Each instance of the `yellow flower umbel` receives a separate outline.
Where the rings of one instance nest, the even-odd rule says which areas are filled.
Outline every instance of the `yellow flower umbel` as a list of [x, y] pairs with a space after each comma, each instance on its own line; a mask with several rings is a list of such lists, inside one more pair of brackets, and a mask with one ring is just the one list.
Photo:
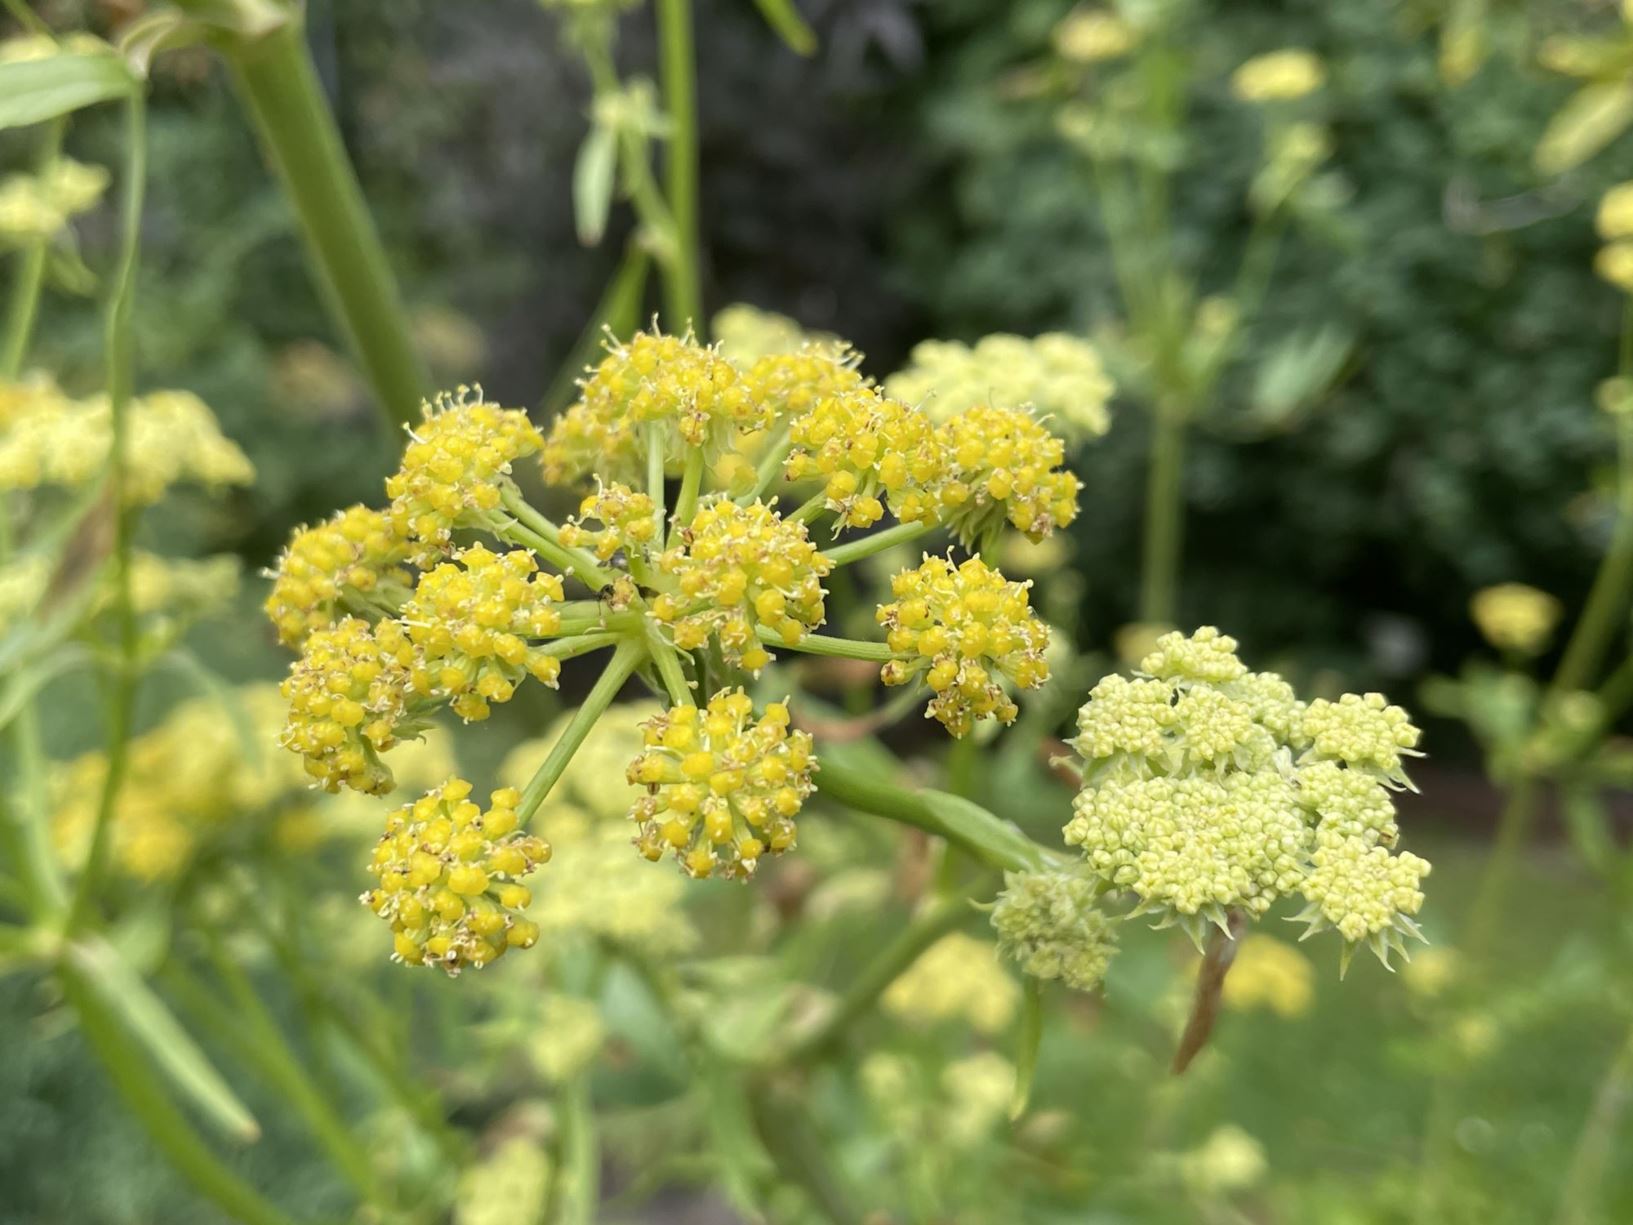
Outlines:
[[635, 480], [643, 476], [649, 427], [657, 427], [665, 462], [677, 461], [688, 446], [716, 453], [736, 431], [760, 430], [770, 423], [772, 410], [752, 393], [732, 363], [690, 337], [638, 332], [628, 343], [616, 344], [584, 383], [579, 401], [557, 420], [543, 449], [545, 477], [552, 482], [572, 481], [593, 473], [608, 481]]
[[961, 1019], [983, 1034], [997, 1034], [1008, 1027], [1019, 1004], [1020, 990], [998, 962], [993, 945], [958, 931], [941, 938], [890, 985], [880, 1000], [886, 1012], [916, 1025], [933, 1025]]
[[795, 817], [813, 788], [811, 776], [815, 766], [809, 734], [790, 730], [787, 706], [773, 702], [756, 721], [751, 700], [741, 689], [717, 693], [704, 708], [676, 706], [644, 724], [645, 751], [628, 767], [629, 782], [648, 788], [630, 813], [638, 828], [636, 846], [650, 860], [671, 852], [690, 876], [702, 878], [717, 874], [738, 880], [750, 877], [763, 854], [778, 854], [795, 845]]
[[876, 618], [886, 629], [888, 646], [900, 657], [884, 664], [880, 676], [887, 685], [901, 685], [921, 676], [935, 695], [925, 713], [943, 723], [954, 737], [964, 737], [979, 719], [993, 717], [1006, 724], [1013, 721], [1019, 710], [998, 681], [1002, 676], [1021, 688], [1037, 688], [1049, 677], [1044, 655], [1049, 631], [1029, 608], [1028, 583], [1011, 582], [974, 557], [955, 567], [947, 558], [926, 556], [918, 568], [901, 572], [891, 580], [895, 600], [879, 607]]
[[[659, 527], [655, 505], [651, 497], [620, 483], [611, 483], [583, 499], [576, 519], [571, 520], [560, 529], [560, 540], [566, 547], [588, 547], [600, 561], [607, 561], [619, 553], [640, 561], [656, 540]], [[590, 522], [600, 522], [602, 528], [592, 529], [584, 525]]]
[[562, 620], [555, 604], [564, 598], [561, 578], [539, 571], [536, 557], [525, 549], [496, 553], [477, 543], [423, 574], [402, 611], [402, 623], [418, 653], [412, 668], [412, 688], [422, 696], [450, 699], [453, 711], [468, 722], [487, 718], [490, 702], [508, 702], [518, 683], [528, 675], [553, 687], [560, 672], [560, 660], [532, 644], [558, 633]]
[[436, 965], [454, 976], [467, 967], [482, 968], [513, 948], [528, 948], [538, 941], [539, 929], [521, 914], [532, 898], [522, 879], [550, 858], [550, 848], [541, 838], [521, 832], [516, 808], [521, 797], [513, 788], [494, 791], [487, 812], [470, 800], [471, 784], [456, 777], [409, 805], [391, 813], [368, 866], [380, 884], [362, 896], [364, 904], [390, 923], [394, 934], [394, 958], [410, 965]]
[[1270, 103], [1297, 100], [1315, 92], [1325, 84], [1325, 69], [1320, 58], [1303, 48], [1288, 48], [1267, 53], [1246, 61], [1233, 74], [1231, 80], [1232, 89], [1238, 98], [1251, 103]]
[[462, 388], [423, 406], [421, 423], [412, 431], [399, 471], [387, 480], [386, 493], [393, 499], [388, 513], [394, 532], [413, 543], [412, 560], [419, 566], [431, 565], [450, 550], [453, 529], [476, 524], [498, 508], [514, 462], [541, 449], [543, 438], [522, 411], [505, 409], [481, 399], [481, 389]]
[[1097, 883], [1091, 878], [1066, 872], [1050, 871], [1033, 873], [1005, 873], [1005, 888], [998, 896], [990, 916], [1000, 952], [1018, 964], [1022, 971], [1040, 979], [1059, 979], [1076, 990], [1091, 991], [1102, 982], [1116, 949], [1116, 932], [1110, 918], [1099, 908]]
[[790, 481], [822, 480], [825, 507], [836, 514], [839, 527], [864, 528], [876, 523], [884, 514], [886, 499], [893, 514], [904, 523], [940, 518], [939, 490], [947, 473], [947, 455], [931, 420], [919, 411], [861, 385], [838, 394], [819, 398], [791, 422], [790, 438], [794, 446], [785, 464], [785, 474]]
[[1302, 704], [1281, 677], [1246, 671], [1232, 639], [1207, 626], [1190, 636], [1168, 633], [1142, 662], [1136, 678], [1108, 677], [1097, 685], [1080, 713], [1076, 747], [1084, 762], [1083, 783], [1064, 839], [1083, 848], [1089, 867], [1106, 883], [1136, 895], [1135, 914], [1151, 913], [1186, 930], [1199, 945], [1208, 922], [1225, 929], [1232, 910], [1257, 919], [1283, 896], [1301, 895], [1309, 905], [1298, 917], [1314, 931], [1335, 927], [1346, 941], [1345, 958], [1363, 941], [1384, 961], [1418, 930], [1412, 919], [1423, 899], [1415, 886], [1429, 866], [1417, 857], [1392, 851], [1398, 837], [1391, 789], [1407, 786], [1401, 755], [1412, 753], [1419, 735], [1404, 712], [1376, 694]]
[[714, 635], [729, 663], [757, 673], [771, 658], [758, 637], [759, 631], [790, 647], [823, 622], [825, 593], [820, 581], [832, 567], [810, 541], [803, 524], [782, 519], [773, 509], [758, 501], [746, 507], [722, 498], [702, 505], [689, 525], [679, 531], [679, 544], [664, 553], [657, 564], [667, 583], [650, 607], [653, 615], [671, 630], [676, 645], [685, 650], [700, 648]]
[[94, 207], [110, 182], [108, 173], [103, 167], [86, 165], [69, 158], [58, 158], [38, 174], [8, 176], [0, 185], [0, 245], [19, 245], [52, 241], [67, 227], [72, 219]]
[[411, 579], [403, 566], [409, 550], [383, 513], [354, 505], [321, 524], [296, 531], [273, 573], [273, 588], [263, 607], [285, 645], [298, 648], [310, 633], [330, 626], [342, 613], [393, 612], [407, 595]]
[[948, 457], [947, 475], [940, 492], [944, 518], [963, 542], [975, 542], [993, 533], [1006, 521], [1035, 542], [1075, 519], [1080, 480], [1063, 469], [1065, 442], [1047, 430], [1025, 410], [982, 406], [972, 408], [948, 420], [940, 429]]
[[415, 653], [404, 627], [390, 620], [374, 628], [358, 618], [345, 617], [333, 627], [310, 634], [280, 691], [289, 704], [288, 719], [279, 743], [304, 757], [308, 773], [329, 792], [343, 785], [372, 794], [385, 793], [393, 784], [391, 772], [377, 756], [393, 746], [405, 729]]
[[1481, 589], [1470, 600], [1470, 614], [1483, 637], [1499, 650], [1525, 656], [1537, 655], [1546, 649], [1563, 612], [1562, 605], [1555, 597], [1534, 587], [1518, 583], [1504, 583]]

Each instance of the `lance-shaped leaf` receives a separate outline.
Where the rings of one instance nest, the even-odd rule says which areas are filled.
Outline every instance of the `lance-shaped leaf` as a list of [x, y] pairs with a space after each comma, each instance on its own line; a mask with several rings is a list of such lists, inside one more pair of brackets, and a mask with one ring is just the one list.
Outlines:
[[618, 132], [609, 126], [597, 122], [590, 130], [579, 150], [574, 169], [573, 190], [576, 229], [580, 242], [587, 246], [598, 245], [605, 233], [615, 184], [618, 155]]
[[791, 0], [755, 0], [756, 6], [769, 26], [790, 49], [803, 56], [807, 56], [813, 53], [817, 45], [815, 33], [799, 13]]
[[55, 119], [91, 105], [127, 97], [138, 88], [138, 81], [125, 62], [114, 54], [62, 52], [45, 58], [0, 64], [0, 129], [25, 126]]

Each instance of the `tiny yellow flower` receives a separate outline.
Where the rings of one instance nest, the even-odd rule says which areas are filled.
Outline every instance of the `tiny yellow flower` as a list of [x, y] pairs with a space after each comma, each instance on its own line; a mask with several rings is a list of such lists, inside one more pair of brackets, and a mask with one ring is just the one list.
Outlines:
[[891, 984], [880, 1000], [885, 1012], [914, 1025], [927, 1026], [962, 1020], [981, 1033], [993, 1036], [1009, 1027], [1020, 1002], [1020, 989], [998, 962], [994, 944], [955, 931], [940, 939]]
[[[658, 528], [655, 506], [650, 496], [633, 490], [625, 484], [613, 483], [604, 486], [582, 500], [578, 516], [560, 528], [560, 541], [568, 547], [585, 547], [591, 549], [599, 560], [606, 562], [620, 552], [631, 558], [642, 558], [656, 539]], [[600, 522], [601, 529], [592, 529], [585, 526], [588, 522]]]
[[1599, 277], [1624, 292], [1633, 292], [1633, 240], [1619, 240], [1602, 247], [1595, 257], [1594, 270]]
[[1243, 101], [1261, 103], [1297, 100], [1319, 90], [1325, 83], [1325, 68], [1319, 57], [1302, 48], [1286, 48], [1254, 57], [1238, 67], [1231, 79], [1233, 92]]
[[1108, 10], [1079, 8], [1067, 15], [1053, 30], [1053, 43], [1061, 57], [1074, 63], [1089, 64], [1122, 57], [1134, 48], [1138, 41], [1138, 32], [1117, 13]]
[[1518, 583], [1504, 583], [1485, 588], [1475, 593], [1470, 602], [1471, 617], [1486, 640], [1500, 650], [1535, 656], [1545, 649], [1563, 613], [1563, 607], [1555, 597], [1534, 587]]
[[965, 543], [977, 541], [1006, 521], [1030, 539], [1038, 540], [1075, 519], [1081, 482], [1064, 468], [1064, 441], [1051, 433], [1025, 410], [978, 405], [951, 418], [938, 429], [947, 453], [946, 479], [937, 487], [941, 517]]
[[452, 976], [467, 967], [482, 968], [512, 948], [530, 948], [539, 938], [539, 928], [522, 915], [532, 896], [521, 880], [550, 858], [550, 847], [542, 839], [522, 831], [516, 809], [521, 795], [511, 788], [494, 791], [486, 812], [469, 799], [472, 788], [467, 781], [455, 777], [409, 805], [391, 812], [368, 867], [379, 883], [362, 897], [364, 904], [391, 924], [394, 935], [393, 959], [411, 965], [436, 965]]
[[751, 699], [741, 689], [717, 692], [705, 708], [673, 707], [643, 724], [645, 750], [628, 766], [628, 781], [647, 790], [630, 811], [638, 829], [636, 846], [650, 861], [672, 853], [686, 873], [698, 879], [716, 874], [741, 881], [752, 875], [762, 855], [783, 853], [796, 843], [795, 817], [813, 789], [812, 774], [816, 767], [810, 734], [790, 729], [787, 705], [775, 702], [756, 720]]
[[1263, 1008], [1287, 1019], [1295, 1019], [1309, 1012], [1314, 996], [1313, 968], [1309, 960], [1294, 945], [1267, 935], [1252, 933], [1242, 939], [1223, 987], [1223, 1001], [1227, 1007], [1245, 1011]]
[[1616, 185], [1606, 191], [1599, 203], [1596, 216], [1596, 228], [1600, 238], [1607, 242], [1633, 237], [1633, 182], [1625, 182]]
[[880, 675], [886, 685], [901, 685], [922, 676], [934, 695], [926, 711], [957, 738], [969, 734], [978, 720], [991, 717], [1010, 724], [1019, 710], [998, 681], [1001, 676], [1022, 689], [1036, 688], [1047, 680], [1048, 629], [1029, 607], [1029, 583], [1012, 583], [974, 557], [955, 567], [948, 559], [926, 555], [920, 567], [897, 574], [892, 580], [893, 601], [878, 607], [877, 620], [885, 627], [887, 644], [899, 657], [885, 664]]

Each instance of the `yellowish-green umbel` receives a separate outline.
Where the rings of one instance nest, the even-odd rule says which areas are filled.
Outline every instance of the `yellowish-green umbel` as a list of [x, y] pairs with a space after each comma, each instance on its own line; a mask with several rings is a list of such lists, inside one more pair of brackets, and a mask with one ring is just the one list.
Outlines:
[[1344, 941], [1345, 961], [1363, 943], [1385, 961], [1420, 931], [1413, 918], [1424, 901], [1419, 887], [1429, 863], [1397, 848], [1394, 792], [1410, 785], [1403, 770], [1421, 735], [1404, 710], [1375, 693], [1306, 703], [1276, 674], [1250, 672], [1236, 654], [1236, 641], [1210, 626], [1187, 636], [1174, 631], [1160, 639], [1132, 679], [1114, 675], [1100, 681], [1079, 713], [1076, 748], [1083, 762], [1083, 784], [1064, 835], [1106, 885], [1135, 897], [1135, 911], [1186, 930], [1200, 945], [1210, 924], [1228, 932], [1232, 913], [1259, 919], [1283, 898], [1301, 899], [1306, 935], [1333, 928]]

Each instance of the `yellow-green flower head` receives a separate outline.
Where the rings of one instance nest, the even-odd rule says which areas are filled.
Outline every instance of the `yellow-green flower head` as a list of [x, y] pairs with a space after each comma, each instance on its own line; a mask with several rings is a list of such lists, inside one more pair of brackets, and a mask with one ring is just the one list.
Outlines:
[[1069, 434], [1098, 438], [1110, 427], [1108, 402], [1115, 388], [1092, 344], [1066, 333], [1049, 333], [1030, 339], [1004, 333], [985, 336], [972, 347], [955, 342], [929, 340], [915, 346], [908, 367], [887, 379], [886, 390], [893, 397], [919, 406], [938, 422], [981, 405], [1027, 409], [1059, 421]]
[[[656, 538], [658, 527], [655, 506], [650, 496], [618, 482], [604, 486], [582, 500], [578, 516], [560, 528], [560, 541], [569, 547], [586, 547], [591, 549], [599, 560], [606, 561], [621, 552], [630, 557], [643, 557]], [[599, 530], [586, 527], [589, 522], [600, 522]]]
[[1080, 480], [1062, 468], [1065, 444], [1025, 410], [980, 406], [971, 408], [946, 421], [939, 429], [948, 459], [946, 479], [940, 488], [943, 516], [962, 541], [976, 541], [1005, 521], [1035, 541], [1070, 523], [1076, 516]]
[[809, 332], [792, 318], [737, 302], [724, 308], [713, 317], [709, 333], [715, 338], [717, 351], [740, 368], [748, 368], [761, 358], [807, 352], [827, 355], [846, 364], [854, 364], [855, 359], [846, 343], [827, 333]]
[[1600, 238], [1607, 242], [1633, 237], [1633, 182], [1625, 182], [1616, 185], [1605, 192], [1599, 203], [1596, 216], [1596, 228]]
[[1216, 1129], [1202, 1145], [1179, 1156], [1178, 1173], [1185, 1183], [1198, 1195], [1212, 1199], [1242, 1192], [1262, 1182], [1270, 1167], [1262, 1144], [1250, 1134], [1234, 1124], [1227, 1124]]
[[413, 689], [423, 696], [449, 699], [455, 713], [469, 722], [487, 718], [491, 703], [508, 701], [527, 675], [553, 687], [560, 673], [560, 660], [532, 644], [558, 633], [562, 623], [557, 604], [564, 598], [562, 579], [539, 570], [536, 555], [520, 549], [496, 553], [476, 543], [422, 574], [401, 616], [410, 641], [418, 650], [412, 670]]
[[926, 711], [957, 738], [969, 734], [978, 720], [992, 716], [1006, 724], [1014, 721], [1019, 709], [1000, 684], [1001, 676], [1022, 689], [1038, 688], [1048, 679], [1048, 628], [1029, 607], [1029, 583], [1011, 582], [976, 557], [956, 566], [947, 558], [926, 555], [918, 568], [900, 572], [891, 579], [894, 600], [877, 608], [877, 620], [886, 628], [887, 644], [900, 657], [884, 664], [880, 675], [886, 685], [901, 685], [922, 676], [934, 695]]
[[1345, 694], [1336, 703], [1321, 698], [1308, 704], [1301, 722], [1302, 738], [1309, 742], [1312, 756], [1340, 761], [1352, 767], [1372, 769], [1396, 785], [1406, 785], [1401, 756], [1420, 756], [1414, 749], [1422, 735], [1403, 708], [1389, 704], [1381, 693]]
[[1618, 240], [1601, 248], [1595, 257], [1594, 270], [1599, 277], [1624, 292], [1633, 292], [1633, 240]]
[[1057, 24], [1053, 32], [1053, 41], [1057, 52], [1063, 59], [1080, 64], [1090, 64], [1123, 57], [1138, 44], [1138, 31], [1118, 13], [1105, 9], [1080, 8], [1072, 11]]
[[1223, 987], [1223, 1003], [1230, 1008], [1247, 1011], [1263, 1008], [1287, 1019], [1299, 1018], [1309, 1011], [1314, 995], [1313, 968], [1309, 960], [1294, 945], [1267, 935], [1253, 932], [1242, 939]]
[[345, 617], [332, 627], [310, 634], [280, 691], [289, 704], [287, 722], [279, 743], [305, 758], [307, 772], [329, 792], [343, 785], [371, 794], [383, 794], [394, 785], [390, 769], [377, 756], [393, 747], [404, 730], [416, 653], [403, 624], [387, 620], [374, 627], [359, 618]]
[[757, 637], [760, 630], [789, 646], [797, 643], [823, 622], [825, 593], [821, 581], [832, 565], [810, 541], [804, 524], [784, 520], [770, 507], [758, 501], [746, 507], [723, 498], [704, 503], [680, 534], [680, 543], [660, 556], [659, 567], [668, 586], [651, 603], [652, 614], [671, 630], [675, 643], [685, 651], [701, 647], [714, 635], [730, 663], [756, 673], [772, 658]]
[[103, 167], [86, 165], [68, 158], [60, 158], [36, 175], [13, 175], [0, 183], [0, 239], [14, 244], [49, 241], [66, 228], [72, 218], [93, 208], [109, 184], [109, 175]]
[[59, 55], [115, 55], [115, 49], [102, 39], [83, 31], [71, 31], [59, 37], [47, 34], [26, 34], [0, 40], [0, 64], [29, 62], [53, 58]]
[[[590, 1000], [559, 993], [552, 993], [537, 1001], [535, 1017], [530, 1026], [531, 1032], [524, 1049], [533, 1070], [548, 1084], [564, 1085], [582, 1073], [594, 1062], [605, 1042], [606, 1030], [599, 1008]], [[552, 875], [559, 874], [559, 865]], [[513, 1219], [504, 1217], [501, 1222]]]
[[456, 777], [410, 804], [391, 813], [368, 868], [380, 884], [363, 895], [364, 904], [390, 923], [394, 934], [394, 959], [410, 965], [435, 965], [454, 976], [466, 967], [482, 968], [512, 948], [529, 948], [538, 941], [539, 928], [521, 914], [532, 898], [522, 879], [551, 858], [550, 846], [536, 836], [523, 832], [516, 809], [521, 795], [512, 788], [494, 791], [486, 812], [470, 799], [471, 783]]
[[1073, 873], [1051, 871], [1032, 873], [1005, 873], [1005, 888], [999, 895], [990, 916], [1000, 952], [1017, 963], [1024, 972], [1040, 979], [1060, 979], [1076, 990], [1091, 991], [1102, 982], [1116, 947], [1116, 933], [1110, 918], [1098, 907], [1098, 889], [1093, 879]]
[[775, 702], [756, 720], [752, 700], [740, 689], [717, 692], [705, 708], [673, 707], [643, 725], [645, 750], [628, 767], [628, 781], [648, 789], [630, 811], [638, 827], [636, 846], [651, 861], [671, 852], [688, 874], [698, 879], [717, 874], [733, 879], [745, 879], [753, 873], [762, 855], [782, 853], [796, 843], [795, 817], [813, 789], [812, 774], [816, 766], [809, 733], [790, 730], [787, 705]]
[[1563, 612], [1562, 604], [1553, 596], [1536, 588], [1520, 583], [1504, 583], [1481, 589], [1470, 600], [1471, 616], [1479, 630], [1489, 643], [1500, 650], [1525, 655], [1535, 655], [1546, 649]]
[[1232, 91], [1242, 100], [1255, 103], [1264, 103], [1296, 100], [1319, 90], [1325, 83], [1325, 69], [1321, 59], [1308, 50], [1300, 48], [1286, 48], [1261, 55], [1247, 61], [1237, 68], [1231, 79]]
[[[221, 433], [213, 414], [197, 396], [185, 391], [157, 391], [133, 401], [129, 406], [125, 497], [130, 504], [153, 504], [174, 484], [190, 482], [213, 488], [252, 483], [255, 471], [244, 453]], [[30, 489], [45, 486], [83, 487], [102, 477], [112, 444], [112, 416], [106, 395], [75, 402], [44, 393], [18, 412], [0, 438], [0, 489]]]
[[[1298, 917], [1315, 927], [1338, 926], [1335, 886], [1328, 879], [1340, 866], [1349, 872], [1344, 914], [1366, 912], [1365, 931], [1353, 920], [1343, 929], [1346, 957], [1363, 937], [1383, 960], [1418, 930], [1410, 917], [1421, 902], [1389, 882], [1426, 871], [1419, 860], [1381, 869], [1368, 854], [1363, 872], [1332, 848], [1376, 851], [1392, 866], [1398, 835], [1391, 789], [1407, 785], [1400, 761], [1419, 739], [1404, 712], [1375, 694], [1302, 704], [1286, 682], [1274, 674], [1248, 672], [1235, 653], [1236, 641], [1207, 626], [1190, 635], [1167, 633], [1142, 662], [1142, 675], [1104, 678], [1081, 710], [1075, 747], [1084, 760], [1083, 781], [1065, 841], [1082, 847], [1091, 869], [1106, 883], [1136, 894], [1138, 912], [1159, 915], [1159, 926], [1180, 925], [1200, 944], [1207, 922], [1224, 927], [1232, 909], [1258, 918], [1282, 895], [1299, 894], [1312, 904]], [[1356, 904], [1354, 891], [1372, 885], [1371, 907]]]
[[914, 1025], [933, 1025], [961, 1019], [983, 1034], [993, 1035], [1003, 1031], [1010, 1025], [1019, 1003], [1020, 989], [998, 962], [994, 944], [955, 931], [939, 940], [891, 984], [880, 999], [885, 1012]]
[[15, 380], [0, 379], [0, 429], [8, 430], [19, 420], [36, 414], [47, 417], [60, 415], [70, 410], [74, 403], [71, 398], [64, 394], [53, 377], [44, 371], [32, 371]]
[[883, 516], [886, 499], [892, 512], [904, 522], [938, 519], [940, 512], [939, 489], [947, 474], [947, 455], [930, 419], [918, 410], [880, 394], [875, 388], [860, 385], [817, 399], [790, 423], [790, 438], [794, 446], [784, 466], [789, 481], [822, 480], [826, 507], [838, 515], [838, 527], [869, 527]]
[[386, 493], [393, 499], [388, 513], [394, 532], [413, 543], [412, 561], [421, 566], [431, 565], [451, 548], [451, 533], [456, 527], [465, 526], [498, 509], [514, 461], [537, 452], [544, 440], [522, 410], [504, 409], [483, 400], [480, 388], [460, 388], [422, 406], [422, 422], [411, 432], [399, 471], [386, 480]]
[[771, 413], [774, 419], [801, 417], [811, 412], [823, 400], [868, 387], [868, 380], [855, 368], [860, 358], [840, 342], [824, 345], [807, 345], [791, 352], [766, 354], [753, 362], [744, 370], [743, 379], [749, 390]]
[[298, 648], [310, 633], [329, 626], [344, 612], [392, 612], [399, 606], [412, 580], [403, 566], [409, 551], [384, 514], [360, 505], [341, 510], [324, 523], [296, 530], [272, 575], [273, 587], [263, 607], [285, 645]]
[[1065, 830], [1065, 842], [1082, 847], [1090, 867], [1108, 883], [1135, 893], [1140, 903], [1135, 912], [1160, 915], [1159, 926], [1180, 925], [1199, 942], [1207, 921], [1223, 927], [1233, 907], [1258, 918], [1282, 895], [1303, 883], [1311, 836], [1291, 782], [1275, 771], [1135, 779], [1085, 788], [1074, 801], [1074, 817]]
[[1360, 838], [1322, 831], [1311, 859], [1312, 865], [1302, 890], [1310, 905], [1298, 918], [1309, 923], [1311, 933], [1335, 928], [1350, 946], [1366, 940], [1386, 965], [1390, 950], [1402, 951], [1403, 935], [1420, 935], [1412, 918], [1425, 900], [1419, 884], [1430, 871], [1429, 863], [1409, 852], [1392, 852]]
[[636, 480], [643, 476], [648, 427], [659, 426], [666, 461], [677, 461], [686, 445], [716, 452], [738, 431], [753, 432], [771, 423], [770, 408], [757, 399], [734, 366], [714, 350], [688, 337], [640, 332], [625, 343], [616, 344], [583, 384], [580, 400], [557, 420], [544, 447], [544, 473], [550, 482], [572, 481], [594, 472], [607, 480]]

